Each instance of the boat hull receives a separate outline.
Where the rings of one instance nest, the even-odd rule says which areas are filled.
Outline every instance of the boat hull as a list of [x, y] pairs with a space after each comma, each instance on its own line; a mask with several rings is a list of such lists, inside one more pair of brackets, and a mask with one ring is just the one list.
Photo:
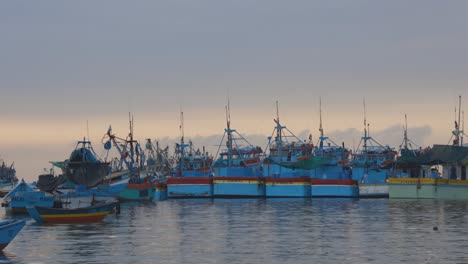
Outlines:
[[359, 184], [359, 197], [362, 198], [388, 198], [389, 196], [389, 186], [387, 183], [373, 184], [361, 183], [363, 184]]
[[354, 198], [359, 197], [359, 188], [356, 180], [351, 180], [328, 179], [310, 179], [311, 191], [311, 196], [316, 198], [325, 197], [339, 197]]
[[27, 207], [28, 212], [32, 218], [38, 222], [43, 223], [86, 223], [99, 222], [114, 210], [118, 206], [118, 202], [111, 202], [109, 203], [104, 203], [93, 206], [86, 207], [73, 209], [62, 208], [42, 207], [34, 206], [36, 207]]
[[160, 201], [167, 200], [168, 196], [168, 191], [167, 184], [161, 183], [159, 183], [156, 188], [155, 192], [154, 193], [154, 200], [156, 201]]
[[422, 178], [389, 178], [389, 197], [393, 199], [430, 199], [453, 200], [468, 200], [468, 181], [464, 180], [450, 180], [444, 179]]
[[25, 225], [25, 220], [20, 220], [22, 221], [4, 221], [0, 222], [0, 251], [1, 251], [12, 241]]
[[240, 197], [238, 198], [246, 197], [244, 198], [255, 197], [265, 197], [265, 186], [263, 178], [259, 177], [244, 177], [213, 177], [213, 197], [224, 198], [233, 198]]
[[18, 193], [8, 198], [8, 202], [4, 201], [1, 205], [5, 207], [6, 213], [11, 214], [27, 214], [26, 206], [37, 206], [50, 207], [53, 205], [54, 197], [50, 195], [43, 193], [45, 192], [35, 191], [28, 192]]
[[276, 178], [267, 177], [265, 180], [265, 193], [266, 197], [311, 197], [311, 187], [308, 179], [304, 177], [292, 178]]
[[211, 198], [213, 195], [213, 179], [208, 177], [174, 177], [167, 179], [167, 193], [169, 198]]
[[145, 183], [137, 184], [128, 184], [125, 189], [120, 192], [119, 195], [119, 201], [125, 202], [138, 201], [152, 201], [154, 198], [154, 194], [156, 189], [157, 183], [157, 181], [154, 181]]

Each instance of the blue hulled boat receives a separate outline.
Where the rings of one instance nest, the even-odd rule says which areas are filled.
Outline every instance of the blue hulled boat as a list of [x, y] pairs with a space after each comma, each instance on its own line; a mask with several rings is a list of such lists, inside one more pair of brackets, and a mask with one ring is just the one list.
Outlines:
[[[272, 134], [269, 138], [269, 143], [267, 147], [270, 151], [264, 161], [263, 174], [265, 177], [266, 197], [311, 197], [310, 177], [311, 169], [322, 164], [323, 160], [321, 158], [317, 159], [312, 153], [313, 145], [310, 141], [306, 142], [301, 140], [290, 131], [287, 127], [280, 124], [278, 109], [278, 101], [277, 104], [277, 116], [274, 120], [276, 124], [275, 128]], [[275, 136], [272, 142], [273, 135]]]
[[214, 159], [208, 155], [203, 146], [202, 153], [199, 149], [195, 150], [191, 140], [188, 145], [184, 141], [183, 111], [181, 114], [181, 123], [180, 127], [181, 131], [181, 138], [180, 143], [176, 143], [175, 150], [176, 165], [173, 175], [167, 178], [167, 189], [169, 198], [203, 198], [212, 197], [213, 193], [213, 183], [211, 167]]
[[[229, 103], [226, 109], [227, 125], [218, 150], [219, 156], [213, 164], [213, 197], [263, 197], [265, 194], [265, 189], [264, 180], [262, 176], [262, 162], [261, 157], [263, 153], [262, 149], [258, 146], [253, 146], [240, 134], [235, 130], [230, 128], [230, 122]], [[220, 150], [225, 138], [227, 138], [226, 145], [227, 149]]]
[[395, 150], [386, 145], [385, 146], [376, 141], [368, 133], [369, 125], [364, 116], [364, 136], [362, 137], [357, 149], [352, 155], [352, 159], [351, 163], [352, 169], [352, 179], [358, 181], [359, 187], [359, 197], [388, 197], [389, 191], [387, 180], [392, 175], [392, 167], [395, 161], [397, 154]]
[[345, 148], [344, 143], [340, 146], [324, 134], [324, 130], [322, 126], [322, 120], [321, 99], [320, 102], [320, 135], [319, 140], [314, 150], [316, 156], [321, 157], [328, 161], [318, 168], [314, 169], [311, 182], [311, 193], [312, 197], [358, 197], [359, 193], [359, 189], [356, 181], [351, 179], [352, 175], [352, 171], [349, 165], [351, 152], [349, 149]]
[[0, 221], [0, 251], [1, 251], [12, 241], [25, 225], [25, 221], [23, 220], [8, 220], [4, 221]]
[[54, 196], [48, 193], [36, 190], [30, 185], [23, 180], [17, 185], [5, 196], [3, 200], [2, 205], [5, 209], [7, 214], [27, 214], [26, 207], [31, 205], [48, 206], [53, 206]]
[[27, 211], [33, 219], [40, 223], [53, 223], [60, 224], [77, 223], [81, 224], [86, 223], [90, 223], [102, 221], [108, 214], [112, 213], [114, 209], [119, 208], [119, 201], [103, 201], [101, 202], [97, 202], [85, 207], [69, 208], [65, 208], [60, 205], [62, 204], [55, 204], [55, 206], [51, 207], [31, 206], [27, 207]]
[[111, 178], [107, 180], [111, 182], [106, 184], [102, 188], [106, 187], [109, 193], [115, 194], [120, 201], [151, 201], [155, 198], [155, 194], [157, 187], [161, 183], [156, 172], [154, 171], [145, 171], [145, 158], [144, 153], [137, 141], [133, 139], [133, 118], [129, 117], [130, 121], [130, 131], [127, 138], [120, 138], [113, 134], [110, 126], [103, 139], [105, 149], [109, 151], [114, 145], [120, 157], [118, 168], [122, 172], [118, 180], [114, 182]]

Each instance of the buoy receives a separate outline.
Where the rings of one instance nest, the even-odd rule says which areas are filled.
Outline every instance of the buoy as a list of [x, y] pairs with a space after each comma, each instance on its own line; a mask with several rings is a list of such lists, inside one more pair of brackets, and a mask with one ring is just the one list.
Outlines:
[[437, 225], [436, 227], [435, 225], [433, 228], [434, 231], [437, 231], [438, 229]]

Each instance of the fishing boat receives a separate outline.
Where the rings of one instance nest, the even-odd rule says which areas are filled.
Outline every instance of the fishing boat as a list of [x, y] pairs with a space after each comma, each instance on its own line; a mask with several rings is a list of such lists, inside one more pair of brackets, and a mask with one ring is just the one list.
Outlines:
[[359, 197], [359, 189], [357, 181], [352, 179], [352, 171], [349, 165], [352, 152], [344, 146], [344, 143], [340, 146], [333, 141], [332, 139], [325, 135], [322, 123], [322, 119], [321, 98], [320, 101], [320, 125], [319, 129], [320, 135], [319, 139], [314, 149], [314, 152], [317, 157], [320, 157], [327, 162], [314, 169], [311, 181], [311, 197]]
[[267, 146], [268, 154], [264, 160], [263, 169], [263, 174], [265, 178], [265, 185], [266, 197], [311, 197], [310, 174], [310, 170], [315, 167], [319, 166], [325, 161], [322, 159], [318, 160], [313, 153], [313, 145], [310, 140], [306, 142], [300, 139], [285, 126], [281, 125], [279, 116], [278, 101], [276, 105], [277, 114], [276, 119], [273, 119], [276, 124], [272, 134], [269, 138], [269, 142]]
[[359, 189], [359, 197], [366, 198], [374, 197], [377, 198], [379, 197], [384, 198], [389, 196], [389, 191], [387, 181], [391, 174], [391, 170], [398, 153], [387, 145], [384, 146], [375, 140], [370, 136], [369, 128], [370, 126], [367, 122], [366, 118], [365, 101], [364, 103], [364, 135], [361, 139], [356, 151], [352, 155], [352, 159], [351, 163], [352, 169], [352, 179], [358, 181]]
[[149, 173], [161, 175], [171, 175], [173, 172], [174, 159], [169, 156], [169, 146], [164, 147], [166, 148], [161, 148], [157, 140], [154, 145], [152, 141], [149, 137], [145, 144], [145, 154], [142, 156], [145, 157], [145, 161], [146, 165], [144, 167], [144, 171]]
[[60, 168], [68, 181], [83, 188], [91, 188], [96, 186], [101, 183], [104, 178], [110, 173], [110, 163], [102, 161], [99, 159], [92, 146], [90, 141], [83, 139], [83, 141], [79, 141], [68, 159], [61, 162], [52, 162], [53, 165]]
[[458, 122], [455, 120], [455, 128], [452, 132], [451, 141], [452, 145], [435, 145], [431, 148], [425, 149], [423, 153], [414, 159], [413, 163], [419, 164], [419, 170], [416, 177], [393, 177], [389, 179], [389, 198], [422, 199], [466, 200], [468, 200], [468, 182], [467, 177], [468, 155], [468, 147], [463, 145], [463, 136], [466, 136], [463, 127], [460, 128], [461, 116], [461, 96], [459, 97], [458, 118]]
[[12, 241], [25, 225], [25, 221], [23, 220], [7, 220], [3, 221], [0, 221], [0, 251], [1, 251]]
[[3, 199], [1, 206], [5, 208], [7, 214], [27, 214], [26, 206], [32, 205], [47, 206], [52, 206], [54, 198], [51, 194], [34, 189], [31, 185], [27, 183], [22, 179], [19, 184], [14, 187]]
[[[262, 156], [263, 152], [261, 147], [252, 145], [239, 133], [235, 129], [231, 129], [230, 122], [229, 102], [226, 111], [227, 128], [226, 127], [217, 152], [217, 158], [213, 165], [213, 197], [261, 197], [265, 196], [265, 187], [264, 180], [262, 176]], [[226, 137], [226, 150], [221, 148]]]
[[27, 211], [34, 220], [40, 223], [50, 223], [61, 224], [76, 223], [80, 224], [98, 222], [102, 221], [106, 216], [110, 214], [115, 210], [119, 210], [119, 201], [113, 201], [109, 202], [105, 201], [100, 202], [96, 202], [88, 206], [73, 208], [64, 208], [61, 203], [57, 203], [52, 207], [30, 206], [27, 207]]
[[196, 151], [191, 140], [188, 144], [184, 142], [184, 133], [183, 112], [181, 112], [181, 126], [180, 124], [181, 136], [180, 143], [176, 143], [175, 148], [175, 156], [176, 164], [174, 172], [172, 176], [167, 178], [168, 198], [208, 198], [213, 196], [213, 183], [211, 167], [214, 159], [208, 155], [203, 146], [202, 153], [198, 148]]
[[134, 139], [133, 124], [133, 117], [129, 117], [130, 132], [126, 139], [121, 138], [112, 133], [111, 125], [103, 138], [104, 148], [109, 151], [114, 146], [120, 157], [120, 165], [122, 167], [124, 163], [126, 167], [121, 169], [126, 172], [121, 174], [120, 173], [118, 181], [112, 182], [110, 178], [105, 184], [102, 184], [101, 189], [107, 188], [107, 192], [116, 194], [120, 201], [150, 201], [154, 199], [157, 186], [162, 184], [156, 173], [144, 170], [145, 164], [145, 158], [144, 153], [139, 143]]
[[16, 176], [16, 171], [14, 167], [14, 163], [11, 163], [11, 165], [7, 166], [3, 160], [2, 159], [2, 164], [0, 167], [0, 197], [3, 197], [9, 192], [17, 185], [18, 181], [17, 177]]
[[405, 123], [403, 136], [403, 140], [399, 147], [399, 153], [393, 167], [394, 167], [392, 178], [417, 178], [421, 176], [422, 168], [421, 160], [421, 156], [425, 154], [430, 148], [424, 148], [420, 147], [409, 138], [408, 134], [407, 115], [405, 113]]

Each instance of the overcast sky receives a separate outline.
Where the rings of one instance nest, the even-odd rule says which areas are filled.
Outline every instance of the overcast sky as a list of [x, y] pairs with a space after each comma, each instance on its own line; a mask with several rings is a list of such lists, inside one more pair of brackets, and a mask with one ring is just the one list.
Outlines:
[[68, 158], [76, 140], [88, 135], [87, 120], [91, 139], [100, 147], [100, 139], [111, 123], [116, 133], [125, 134], [129, 110], [135, 117], [135, 132], [139, 138], [173, 138], [179, 135], [179, 111], [184, 110], [186, 135], [210, 138], [223, 132], [225, 115], [224, 108], [229, 93], [233, 126], [247, 135], [267, 135], [272, 132], [276, 100], [280, 101], [280, 113], [282, 122], [298, 134], [306, 130], [318, 134], [318, 100], [322, 97], [325, 129], [350, 145], [359, 140], [359, 135], [342, 132], [351, 129], [362, 132], [363, 107], [362, 102], [365, 96], [371, 131], [384, 136], [390, 130], [392, 139], [380, 138], [393, 144], [401, 135], [395, 135], [404, 121], [404, 113], [408, 114], [409, 126], [421, 133], [412, 136], [421, 144], [447, 143], [450, 138], [458, 95], [466, 95], [468, 84], [468, 1], [344, 1], [188, 1], [104, 1], [1, 1], [0, 6], [0, 122], [0, 158], [15, 162], [19, 176], [34, 179], [48, 161]]

